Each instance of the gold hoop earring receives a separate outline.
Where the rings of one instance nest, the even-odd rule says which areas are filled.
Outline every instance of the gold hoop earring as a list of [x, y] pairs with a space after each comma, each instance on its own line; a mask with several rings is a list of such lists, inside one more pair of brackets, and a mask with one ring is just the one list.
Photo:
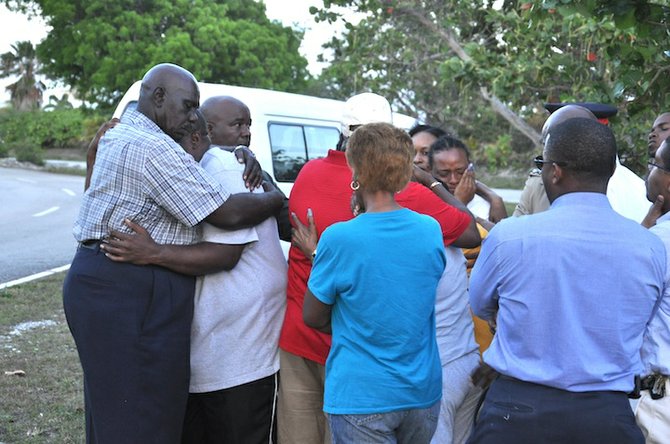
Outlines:
[[360, 183], [356, 180], [352, 180], [351, 184], [350, 182], [350, 187], [353, 191], [357, 191], [360, 187]]

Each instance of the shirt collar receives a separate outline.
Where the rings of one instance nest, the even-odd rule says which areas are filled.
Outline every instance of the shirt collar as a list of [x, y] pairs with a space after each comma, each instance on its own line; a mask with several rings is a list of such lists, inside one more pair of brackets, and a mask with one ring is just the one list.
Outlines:
[[338, 164], [348, 166], [346, 159], [346, 155], [345, 152], [331, 149], [328, 150], [327, 161], [329, 161]]
[[670, 221], [670, 212], [667, 212], [657, 219], [657, 225], [659, 222], [663, 222]]
[[165, 134], [159, 126], [153, 121], [148, 117], [142, 113], [135, 110], [128, 110], [122, 115], [121, 119], [122, 123], [131, 124], [145, 129], [154, 132]]
[[584, 205], [592, 207], [607, 207], [611, 208], [607, 195], [603, 193], [593, 192], [571, 192], [562, 195], [555, 199], [550, 208], [575, 205]]

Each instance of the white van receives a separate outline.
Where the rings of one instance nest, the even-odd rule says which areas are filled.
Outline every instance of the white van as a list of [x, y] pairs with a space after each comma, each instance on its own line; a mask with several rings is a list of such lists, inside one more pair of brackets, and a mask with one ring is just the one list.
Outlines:
[[[344, 105], [343, 101], [334, 100], [283, 92], [262, 89], [206, 83], [199, 83], [201, 103], [210, 97], [223, 95], [235, 97], [243, 102], [249, 107], [252, 121], [250, 149], [254, 152], [263, 170], [271, 174], [278, 185], [287, 196], [299, 171], [307, 160], [326, 156], [328, 149], [335, 149], [339, 138], [341, 117]], [[120, 117], [127, 107], [135, 105], [139, 96], [141, 81], [133, 84], [125, 94], [114, 112], [114, 117]], [[415, 122], [414, 118], [394, 112], [394, 125], [408, 130]]]

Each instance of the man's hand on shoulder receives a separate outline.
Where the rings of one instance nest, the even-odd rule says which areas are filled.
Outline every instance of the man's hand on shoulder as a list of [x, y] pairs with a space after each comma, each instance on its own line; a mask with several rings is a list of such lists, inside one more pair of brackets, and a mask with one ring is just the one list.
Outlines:
[[243, 174], [243, 179], [245, 182], [245, 186], [250, 190], [257, 188], [263, 183], [262, 170], [259, 163], [249, 148], [243, 145], [238, 145], [233, 151], [239, 163], [245, 164], [245, 168]]

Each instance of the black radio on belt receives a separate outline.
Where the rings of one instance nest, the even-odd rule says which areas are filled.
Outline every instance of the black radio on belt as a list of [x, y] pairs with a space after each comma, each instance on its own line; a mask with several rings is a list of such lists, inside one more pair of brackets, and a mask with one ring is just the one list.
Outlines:
[[663, 398], [665, 395], [665, 384], [667, 380], [667, 376], [662, 375], [658, 374], [653, 374], [646, 377], [641, 378], [640, 389], [643, 390], [649, 390], [651, 398], [655, 400]]

